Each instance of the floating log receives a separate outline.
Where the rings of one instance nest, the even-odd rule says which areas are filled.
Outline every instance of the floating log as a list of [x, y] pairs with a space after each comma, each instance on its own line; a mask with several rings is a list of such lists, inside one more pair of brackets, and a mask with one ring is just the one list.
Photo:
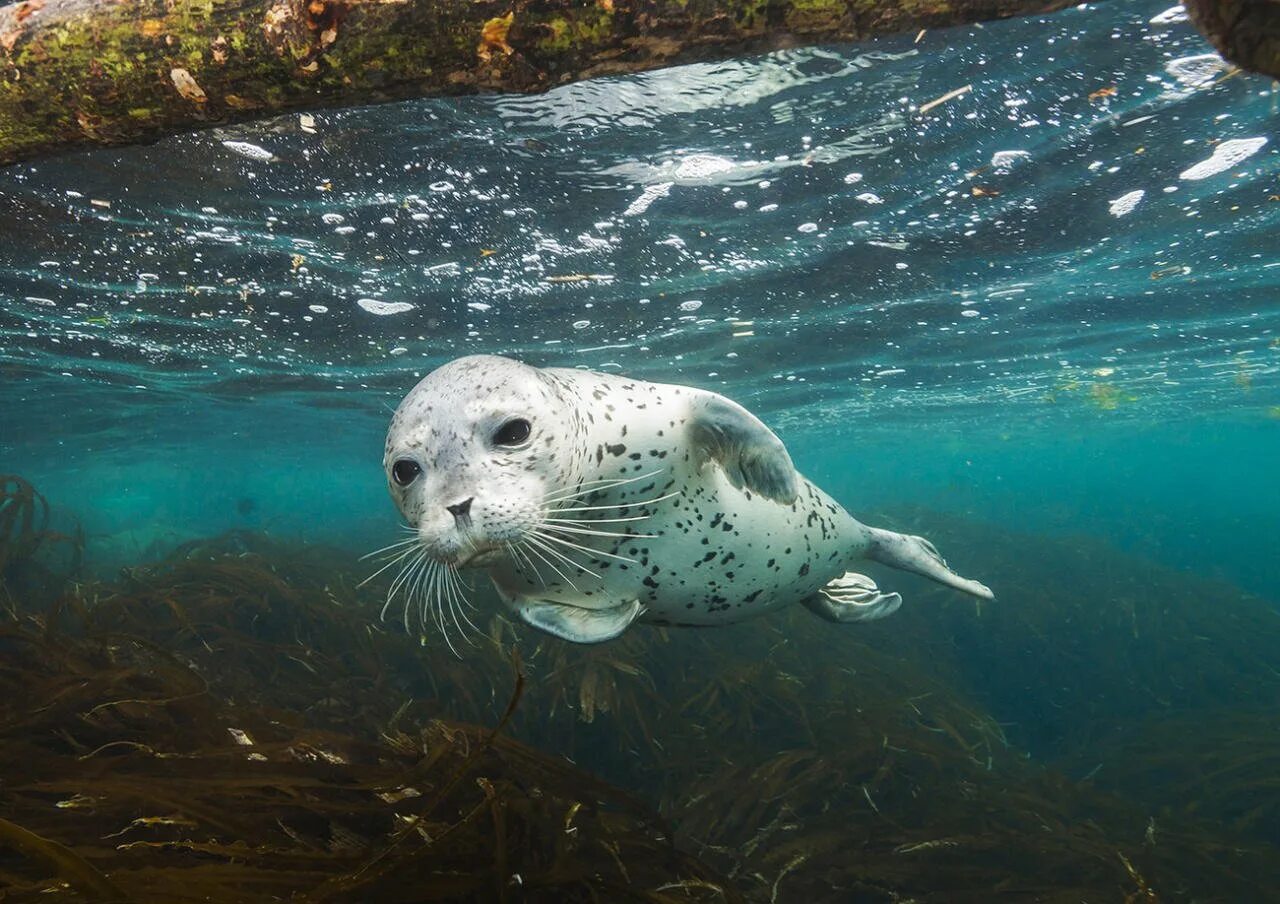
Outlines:
[[0, 7], [0, 167], [81, 147], [147, 143], [172, 133], [319, 108], [349, 106], [420, 97], [495, 92], [540, 92], [576, 80], [818, 43], [859, 40], [874, 35], [1046, 12], [1070, 5], [1071, 0], [561, 0], [65, 0], [24, 0]]
[[1244, 69], [1280, 78], [1280, 0], [1182, 0], [1191, 20], [1224, 58]]

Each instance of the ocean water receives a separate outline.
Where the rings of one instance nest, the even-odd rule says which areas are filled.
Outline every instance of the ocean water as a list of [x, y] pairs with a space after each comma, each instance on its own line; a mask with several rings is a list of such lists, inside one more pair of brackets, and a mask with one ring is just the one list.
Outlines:
[[[1255, 864], [1280, 863], [1276, 747], [1239, 739], [1273, 736], [1277, 684], [1267, 659], [1280, 645], [1280, 500], [1280, 94], [1271, 80], [1230, 70], [1166, 0], [1077, 6], [1058, 14], [573, 84], [543, 96], [456, 98], [298, 116], [167, 139], [151, 147], [77, 154], [0, 171], [0, 472], [23, 476], [50, 501], [59, 531], [83, 530], [81, 581], [111, 582], [189, 542], [237, 530], [359, 554], [396, 540], [398, 524], [380, 465], [389, 412], [423, 374], [458, 355], [489, 353], [706, 387], [743, 403], [782, 436], [800, 469], [864, 521], [935, 536], [954, 565], [997, 591], [983, 608], [903, 578], [904, 613], [875, 626], [841, 628], [907, 662], [939, 664], [938, 687], [961, 688], [1005, 734], [1002, 751], [1094, 786], [1093, 744], [1112, 750], [1096, 780], [1130, 769], [1102, 792], [1129, 795], [1123, 853], [1109, 900], [1272, 900], [1263, 868], [1236, 864], [1235, 887], [1134, 867], [1139, 848], [1161, 858], [1159, 822], [1187, 817], [1206, 833], [1199, 855], [1258, 846]], [[794, 866], [781, 852], [762, 887], [738, 874], [749, 900], [788, 900], [786, 875], [802, 876], [830, 900], [891, 900], [907, 886], [882, 875], [861, 887], [804, 866], [820, 858], [803, 845]], [[523, 737], [625, 787], [634, 773], [593, 734], [560, 741], [538, 734], [541, 701], [522, 703]], [[1055, 879], [1009, 888], [939, 869], [916, 900], [1055, 900]], [[1216, 744], [1143, 769], [1137, 736]], [[690, 794], [634, 779], [632, 789], [677, 821]], [[580, 731], [617, 735], [583, 697], [573, 697]], [[697, 852], [716, 850], [713, 830], [684, 813]], [[1257, 779], [1225, 791], [1193, 777], [1214, 772]], [[857, 685], [808, 687], [809, 696], [856, 700]], [[907, 818], [877, 801], [847, 821]], [[429, 628], [417, 646], [426, 661], [449, 655]], [[725, 634], [744, 650], [779, 624]], [[845, 655], [815, 628], [806, 635], [824, 657]], [[941, 799], [922, 825], [959, 811]], [[717, 706], [735, 712], [734, 687], [728, 682]], [[361, 598], [376, 631], [380, 600]], [[787, 813], [753, 815], [761, 832]], [[866, 776], [846, 782], [875, 802]], [[731, 720], [748, 751], [757, 736]], [[1131, 726], [1161, 714], [1149, 735]]]

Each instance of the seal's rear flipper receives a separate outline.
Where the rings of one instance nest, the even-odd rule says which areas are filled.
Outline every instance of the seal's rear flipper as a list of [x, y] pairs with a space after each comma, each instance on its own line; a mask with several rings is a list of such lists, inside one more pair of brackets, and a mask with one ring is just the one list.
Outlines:
[[897, 593], [881, 593], [872, 579], [864, 575], [848, 572], [841, 577], [833, 580], [803, 601], [803, 605], [821, 618], [838, 623], [847, 623], [874, 620], [890, 615], [900, 607], [903, 598]]
[[515, 604], [515, 612], [526, 624], [567, 641], [586, 644], [603, 642], [619, 637], [643, 611], [639, 600], [633, 600], [605, 609], [590, 609], [542, 600], [521, 600]]
[[934, 546], [927, 540], [921, 537], [896, 533], [874, 528], [867, 528], [871, 536], [871, 542], [866, 554], [868, 558], [894, 568], [916, 573], [953, 588], [983, 599], [994, 599], [992, 591], [981, 583], [961, 576], [950, 570]]

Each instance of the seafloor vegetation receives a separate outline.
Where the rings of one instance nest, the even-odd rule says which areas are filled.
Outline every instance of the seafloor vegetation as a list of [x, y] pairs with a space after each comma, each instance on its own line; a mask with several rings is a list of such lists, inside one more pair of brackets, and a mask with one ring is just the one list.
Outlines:
[[[0, 494], [0, 898], [9, 901], [393, 901], [1116, 902], [1268, 900], [1280, 880], [1280, 673], [1273, 667], [1280, 617], [1269, 603], [1183, 573], [1162, 570], [1089, 540], [1046, 540], [929, 516], [930, 533], [1002, 592], [983, 607], [915, 583], [905, 610], [884, 623], [838, 630], [800, 611], [715, 631], [638, 629], [614, 644], [582, 649], [530, 634], [494, 614], [464, 660], [375, 621], [377, 589], [355, 589], [364, 571], [352, 555], [238, 533], [180, 547], [162, 562], [136, 566], [107, 584], [80, 578], [81, 539], [49, 532], [45, 501], [22, 479], [3, 478]], [[894, 527], [909, 529], [917, 516], [901, 512]]]

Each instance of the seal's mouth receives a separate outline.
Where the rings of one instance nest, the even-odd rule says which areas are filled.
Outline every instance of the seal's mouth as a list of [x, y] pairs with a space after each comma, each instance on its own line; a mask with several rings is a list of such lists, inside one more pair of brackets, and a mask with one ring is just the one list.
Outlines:
[[494, 546], [485, 546], [461, 552], [457, 556], [453, 564], [457, 567], [482, 567], [491, 565], [498, 561], [503, 554], [501, 548]]

